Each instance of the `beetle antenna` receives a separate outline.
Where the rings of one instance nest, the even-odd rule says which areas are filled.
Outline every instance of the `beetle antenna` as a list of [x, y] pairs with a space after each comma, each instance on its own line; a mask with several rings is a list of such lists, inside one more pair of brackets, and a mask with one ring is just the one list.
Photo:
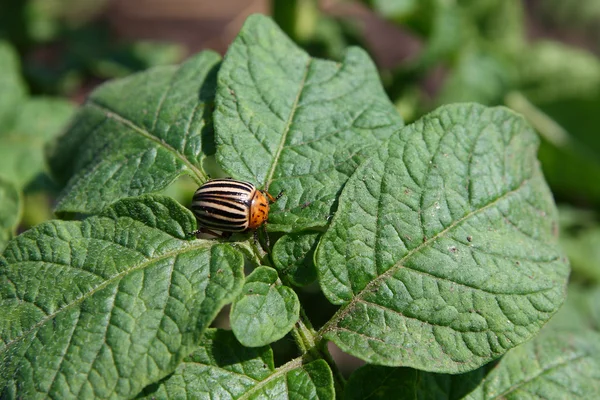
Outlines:
[[276, 201], [283, 196], [284, 192], [284, 190], [281, 190], [279, 194], [275, 197], [274, 202]]

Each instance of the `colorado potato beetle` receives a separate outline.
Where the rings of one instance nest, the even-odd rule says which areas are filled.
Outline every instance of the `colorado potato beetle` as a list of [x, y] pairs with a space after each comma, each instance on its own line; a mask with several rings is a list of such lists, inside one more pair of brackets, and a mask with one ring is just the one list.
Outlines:
[[226, 237], [235, 232], [244, 232], [257, 229], [265, 224], [268, 218], [269, 206], [282, 196], [283, 191], [275, 197], [265, 191], [258, 190], [253, 184], [229, 178], [209, 180], [197, 189], [193, 197], [191, 208], [198, 221], [199, 229], [191, 234], [208, 233], [214, 236]]

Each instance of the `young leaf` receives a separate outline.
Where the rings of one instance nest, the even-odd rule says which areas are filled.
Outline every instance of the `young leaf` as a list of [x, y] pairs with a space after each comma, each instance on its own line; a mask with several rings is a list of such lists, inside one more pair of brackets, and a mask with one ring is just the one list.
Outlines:
[[600, 393], [600, 334], [588, 330], [580, 333], [563, 331], [553, 332], [545, 332], [535, 339], [508, 352], [487, 375], [484, 368], [460, 375], [437, 374], [405, 368], [396, 368], [368, 365], [356, 371], [351, 377], [345, 390], [346, 399], [384, 398], [405, 399], [467, 399], [472, 400], [537, 398], [552, 399], [597, 398]]
[[321, 287], [330, 301], [343, 306], [322, 329], [321, 334], [349, 353], [373, 363], [394, 366], [408, 366], [429, 371], [455, 373], [471, 370], [488, 362], [535, 335], [563, 302], [569, 267], [557, 244], [557, 212], [535, 156], [538, 139], [522, 118], [504, 108], [487, 108], [473, 103], [442, 107], [402, 130], [358, 169], [344, 188], [337, 213], [319, 245], [316, 257]]
[[331, 371], [324, 360], [318, 360], [304, 365], [300, 359], [294, 360], [276, 369], [274, 368], [272, 351], [269, 347], [251, 348], [242, 346], [230, 331], [210, 329], [206, 332], [198, 350], [185, 359], [173, 374], [154, 388], [143, 393], [148, 399], [200, 398], [238, 399], [312, 399], [329, 400], [335, 398]]
[[285, 195], [272, 208], [269, 219], [271, 229], [284, 231], [326, 225], [334, 202], [346, 181], [366, 155], [402, 126], [402, 121], [382, 89], [375, 67], [364, 51], [351, 47], [342, 63], [313, 59], [291, 42], [269, 18], [257, 14], [248, 18], [237, 38], [230, 47], [219, 72], [215, 116], [217, 160], [226, 172], [236, 178], [249, 181], [276, 194], [285, 188]]
[[5, 245], [15, 232], [20, 219], [22, 210], [21, 195], [15, 186], [10, 182], [0, 177], [0, 252], [4, 249]]
[[121, 200], [98, 216], [81, 221], [51, 221], [33, 228], [9, 242], [0, 261], [0, 357], [3, 361], [0, 376], [1, 398], [85, 398], [132, 397], [147, 385], [173, 372], [183, 358], [195, 349], [201, 334], [224, 304], [233, 300], [241, 288], [243, 280], [243, 256], [228, 245], [198, 240], [183, 240], [196, 224], [190, 212], [171, 199], [159, 195]]
[[230, 320], [232, 329], [237, 339], [245, 346], [254, 347], [266, 345], [282, 338], [289, 332], [299, 318], [299, 312], [300, 304], [296, 293], [290, 288], [281, 284], [278, 280], [277, 271], [269, 267], [257, 267], [247, 278], [240, 297], [234, 301], [231, 311]]
[[316, 280], [316, 269], [313, 261], [315, 248], [322, 234], [316, 233], [302, 233], [298, 234], [288, 234], [281, 237], [274, 245], [272, 255], [275, 266], [280, 274], [287, 277], [291, 283], [297, 286], [305, 286], [310, 284]]
[[201, 165], [205, 155], [213, 153], [211, 111], [220, 56], [212, 52], [202, 52], [179, 66], [159, 67], [102, 85], [91, 94], [86, 104], [82, 107], [68, 132], [55, 145], [50, 157], [51, 165], [56, 175], [64, 182], [68, 181], [67, 187], [60, 197], [56, 212], [97, 212], [119, 198], [154, 192], [163, 189], [183, 173], [191, 174], [199, 183], [207, 179]]

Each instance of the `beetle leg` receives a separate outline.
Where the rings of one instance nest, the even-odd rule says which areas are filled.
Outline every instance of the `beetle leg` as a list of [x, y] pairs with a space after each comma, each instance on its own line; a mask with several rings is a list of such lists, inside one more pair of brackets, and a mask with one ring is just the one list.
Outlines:
[[270, 247], [270, 242], [268, 234], [266, 228], [267, 223], [266, 220], [262, 226], [263, 232], [263, 236], [264, 234], [266, 244], [267, 252], [269, 251]]
[[281, 198], [284, 193], [284, 189], [283, 191], [282, 189], [278, 195], [274, 197], [269, 193], [265, 191], [263, 191], [263, 194], [265, 194], [269, 200], [269, 201], [271, 204], [276, 202], [279, 198]]

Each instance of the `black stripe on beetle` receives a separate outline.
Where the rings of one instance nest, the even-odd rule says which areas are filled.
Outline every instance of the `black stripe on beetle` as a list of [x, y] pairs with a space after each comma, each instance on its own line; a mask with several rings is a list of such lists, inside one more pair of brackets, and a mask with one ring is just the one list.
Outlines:
[[249, 230], [255, 230], [265, 224], [268, 218], [269, 204], [274, 202], [280, 197], [282, 193], [275, 197], [266, 192], [260, 191], [251, 183], [229, 179], [216, 179], [207, 182], [198, 188], [194, 194], [191, 207], [200, 228], [193, 233], [207, 232], [214, 235], [220, 235], [212, 229], [222, 232], [221, 236], [231, 232], [241, 232]]
[[220, 219], [224, 221], [244, 222], [247, 220], [247, 216], [245, 213], [235, 212], [231, 212], [226, 209], [222, 207], [215, 207], [203, 202], [198, 205], [192, 206], [192, 210], [199, 216], [203, 218], [209, 217], [216, 219]]

